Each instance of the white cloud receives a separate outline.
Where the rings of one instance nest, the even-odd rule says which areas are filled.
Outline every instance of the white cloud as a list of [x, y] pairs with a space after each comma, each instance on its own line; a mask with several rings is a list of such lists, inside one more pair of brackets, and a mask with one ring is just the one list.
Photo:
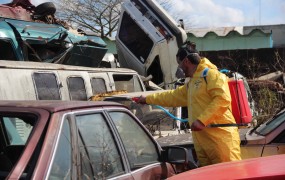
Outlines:
[[185, 4], [185, 0], [177, 0], [173, 2], [173, 7], [174, 11], [179, 12], [184, 12], [184, 14], [188, 14], [186, 13], [189, 12], [193, 11], [193, 9], [191, 3], [187, 3], [187, 1]]
[[244, 23], [244, 16], [243, 12], [239, 9], [238, 8], [228, 7], [222, 4], [214, 3], [214, 0], [205, 0], [201, 1], [193, 0], [175, 0], [173, 8], [173, 11], [177, 11], [182, 16], [181, 18], [190, 20], [192, 22], [191, 26], [196, 27], [210, 27], [231, 26], [240, 25]]
[[210, 27], [240, 26], [278, 24], [285, 24], [285, 0], [252, 0], [248, 1], [232, 0], [172, 0], [173, 3], [172, 12], [171, 14], [175, 14], [176, 19], [184, 19], [184, 21], [191, 22], [189, 26], [193, 28]]

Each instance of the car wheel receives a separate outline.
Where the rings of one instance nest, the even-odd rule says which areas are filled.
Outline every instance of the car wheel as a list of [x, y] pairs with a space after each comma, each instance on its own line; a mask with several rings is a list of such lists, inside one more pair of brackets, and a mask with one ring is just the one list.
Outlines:
[[39, 5], [36, 7], [35, 8], [35, 14], [38, 15], [51, 15], [55, 14], [56, 10], [56, 9], [55, 5], [51, 2], [46, 2], [44, 3], [43, 3]]

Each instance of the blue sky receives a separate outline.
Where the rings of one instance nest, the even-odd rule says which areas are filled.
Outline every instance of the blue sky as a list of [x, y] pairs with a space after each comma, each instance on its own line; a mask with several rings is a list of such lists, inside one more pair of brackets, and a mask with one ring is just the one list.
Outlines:
[[285, 0], [220, 0], [175, 0], [175, 2], [173, 5], [172, 11], [178, 12], [182, 19], [187, 19], [188, 23], [190, 21], [191, 26], [199, 28], [206, 27], [218, 27], [239, 26], [262, 25], [285, 24]]
[[[285, 0], [171, 0], [173, 3], [172, 7], [170, 7], [171, 14], [175, 14], [175, 19], [183, 19], [187, 22], [189, 26], [193, 28], [216, 27], [241, 26], [260, 25], [264, 25], [285, 24]], [[33, 4], [37, 5], [43, 2], [50, 1], [52, 0], [30, 0]], [[10, 2], [13, 0], [0, 0], [0, 3], [5, 3]]]

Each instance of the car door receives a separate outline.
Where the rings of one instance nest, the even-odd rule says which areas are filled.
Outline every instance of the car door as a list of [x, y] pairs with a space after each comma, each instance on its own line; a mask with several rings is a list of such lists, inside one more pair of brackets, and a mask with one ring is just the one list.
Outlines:
[[114, 110], [110, 110], [108, 113], [112, 119], [115, 125], [119, 135], [122, 141], [126, 153], [129, 166], [134, 179], [165, 179], [175, 173], [172, 168], [169, 164], [160, 162], [160, 151], [159, 147], [151, 136], [139, 121], [127, 112], [125, 111]]
[[41, 138], [44, 134], [45, 128], [48, 122], [49, 112], [45, 110], [41, 109], [31, 108], [20, 108], [12, 107], [6, 106], [8, 107], [1, 107], [0, 110], [0, 179], [30, 179], [31, 175], [35, 168], [33, 159], [37, 159], [39, 151], [35, 150], [39, 147], [40, 149]]
[[160, 162], [160, 151], [159, 147], [151, 136], [146, 130], [131, 113], [124, 108], [111, 108], [109, 107], [104, 109], [100, 108], [76, 111], [62, 115], [63, 119], [53, 157], [48, 169], [47, 175], [47, 179], [129, 179], [164, 179], [174, 174], [173, 168], [168, 164]]
[[111, 178], [122, 179], [133, 179], [129, 171], [124, 153], [116, 135], [114, 134], [114, 130], [110, 125], [106, 116], [102, 110], [92, 112], [76, 113], [75, 115], [75, 119], [77, 131], [78, 154], [80, 166], [78, 169], [78, 177], [82, 179], [107, 179]]
[[[285, 154], [285, 123], [282, 124], [268, 135], [267, 135], [266, 139], [271, 143], [266, 144], [263, 148], [263, 152], [262, 156], [276, 155], [279, 154]], [[271, 140], [272, 139], [274, 140]]]

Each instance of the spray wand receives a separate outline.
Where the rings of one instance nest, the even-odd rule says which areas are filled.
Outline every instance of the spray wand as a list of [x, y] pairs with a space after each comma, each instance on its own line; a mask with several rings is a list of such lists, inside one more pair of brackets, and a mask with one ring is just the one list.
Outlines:
[[[166, 109], [161, 106], [157, 105], [151, 105], [158, 108], [162, 110], [170, 117], [175, 120], [177, 120], [181, 122], [188, 122], [188, 120], [186, 119], [182, 119], [177, 117], [172, 114]], [[132, 98], [131, 99], [131, 100], [137, 103], [138, 103], [139, 99], [139, 97], [134, 97]]]
[[[232, 127], [247, 126], [247, 124], [238, 124], [234, 123], [232, 124], [210, 124], [205, 127], [210, 128], [225, 127]], [[181, 122], [188, 122], [188, 120], [186, 119], [182, 119], [177, 117], [172, 114], [166, 109], [161, 106], [157, 105], [151, 105], [158, 108], [164, 111], [167, 115], [171, 117], [172, 119], [177, 120]], [[134, 97], [132, 98], [131, 99], [131, 100], [137, 103], [138, 103], [139, 99], [139, 97]]]

